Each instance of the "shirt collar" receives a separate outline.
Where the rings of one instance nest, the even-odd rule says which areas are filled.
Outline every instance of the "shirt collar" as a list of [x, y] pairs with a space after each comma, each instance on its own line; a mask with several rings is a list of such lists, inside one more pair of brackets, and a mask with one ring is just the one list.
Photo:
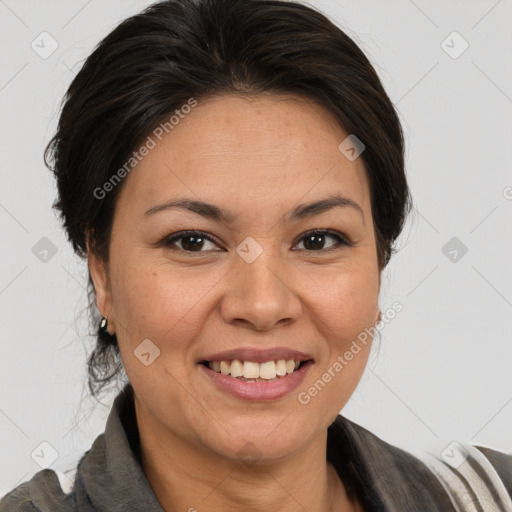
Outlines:
[[[133, 388], [128, 382], [115, 399], [106, 423], [105, 432], [97, 437], [90, 449], [83, 456], [78, 463], [73, 492], [75, 503], [80, 511], [97, 510], [115, 512], [126, 512], [126, 510], [143, 510], [147, 512], [164, 512], [155, 495], [143, 471], [140, 456], [140, 441], [135, 412]], [[332, 463], [347, 489], [348, 495], [355, 494], [371, 511], [385, 511], [384, 505], [373, 485], [363, 462], [359, 448], [352, 433], [354, 428], [363, 429], [339, 414], [328, 429], [327, 450], [327, 460]]]
[[96, 438], [92, 446], [81, 459], [78, 465], [73, 492], [78, 510], [91, 511], [125, 512], [129, 510], [143, 510], [147, 512], [164, 512], [155, 495], [144, 473], [140, 462], [138, 436], [133, 398], [133, 389], [130, 384], [126, 384], [122, 391], [116, 397], [106, 423], [105, 432]]

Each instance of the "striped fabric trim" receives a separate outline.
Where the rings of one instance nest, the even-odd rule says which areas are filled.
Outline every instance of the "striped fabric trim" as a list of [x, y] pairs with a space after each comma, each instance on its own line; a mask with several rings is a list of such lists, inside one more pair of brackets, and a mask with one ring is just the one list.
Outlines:
[[422, 458], [427, 464], [440, 481], [450, 497], [457, 512], [512, 512], [512, 500], [500, 477], [492, 465], [482, 452], [472, 445], [453, 442], [443, 451], [441, 457], [431, 452]]

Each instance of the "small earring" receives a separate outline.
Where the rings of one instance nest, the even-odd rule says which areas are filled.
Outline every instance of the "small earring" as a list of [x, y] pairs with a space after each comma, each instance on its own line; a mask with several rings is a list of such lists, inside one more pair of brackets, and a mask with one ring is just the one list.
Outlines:
[[99, 328], [102, 333], [106, 333], [109, 334], [107, 330], [108, 326], [108, 318], [106, 317], [102, 317], [99, 326]]

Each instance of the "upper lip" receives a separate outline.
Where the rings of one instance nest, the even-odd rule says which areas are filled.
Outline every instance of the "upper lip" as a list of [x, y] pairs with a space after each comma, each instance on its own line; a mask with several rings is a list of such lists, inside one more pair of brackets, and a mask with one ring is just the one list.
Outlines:
[[239, 360], [257, 362], [261, 363], [273, 360], [278, 360], [282, 359], [286, 360], [305, 361], [313, 359], [311, 355], [292, 349], [285, 347], [276, 347], [265, 349], [261, 349], [249, 347], [240, 347], [207, 355], [200, 360], [200, 362], [207, 361], [229, 361], [237, 359]]

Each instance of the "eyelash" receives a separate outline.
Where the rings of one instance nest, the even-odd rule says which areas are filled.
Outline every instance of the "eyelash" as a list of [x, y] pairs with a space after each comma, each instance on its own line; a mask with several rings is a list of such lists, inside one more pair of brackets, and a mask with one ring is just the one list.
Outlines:
[[[200, 237], [218, 245], [218, 243], [215, 238], [201, 231], [186, 230], [164, 238], [160, 244], [173, 251], [178, 252], [184, 252], [190, 254], [200, 254], [209, 251], [188, 251], [184, 249], [174, 247], [170, 247], [178, 240], [192, 236]], [[338, 250], [344, 246], [351, 247], [355, 245], [336, 231], [324, 229], [314, 229], [303, 234], [297, 243], [299, 243], [309, 236], [314, 235], [327, 235], [337, 240], [337, 244], [326, 249], [311, 250], [301, 249], [302, 250], [311, 253], [326, 253], [334, 250]]]

